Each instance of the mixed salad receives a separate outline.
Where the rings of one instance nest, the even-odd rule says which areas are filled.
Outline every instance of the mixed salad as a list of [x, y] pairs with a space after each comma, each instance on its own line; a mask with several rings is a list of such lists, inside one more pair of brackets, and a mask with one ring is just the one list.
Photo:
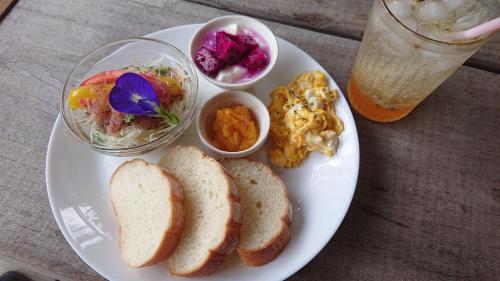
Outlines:
[[91, 143], [110, 148], [123, 148], [135, 146], [150, 142], [164, 135], [180, 122], [180, 117], [186, 106], [185, 98], [186, 92], [184, 88], [187, 79], [180, 69], [159, 65], [151, 65], [149, 66], [129, 66], [119, 69], [101, 72], [83, 81], [79, 87], [71, 89], [67, 102], [77, 126], [87, 134]]

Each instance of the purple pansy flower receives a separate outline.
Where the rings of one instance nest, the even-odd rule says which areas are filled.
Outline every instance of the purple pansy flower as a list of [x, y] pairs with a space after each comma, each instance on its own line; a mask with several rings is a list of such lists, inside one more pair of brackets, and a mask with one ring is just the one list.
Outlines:
[[119, 112], [135, 115], [142, 115], [162, 117], [170, 124], [176, 124], [179, 122], [179, 118], [175, 115], [164, 110], [161, 105], [158, 97], [152, 85], [145, 78], [138, 74], [130, 72], [122, 75], [116, 80], [115, 85], [112, 89], [109, 95], [109, 103], [113, 109]]

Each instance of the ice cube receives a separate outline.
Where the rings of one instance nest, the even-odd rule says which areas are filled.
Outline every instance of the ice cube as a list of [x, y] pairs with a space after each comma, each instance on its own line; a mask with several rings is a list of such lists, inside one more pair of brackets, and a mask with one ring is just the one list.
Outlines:
[[432, 63], [432, 68], [428, 70], [429, 72], [428, 74], [436, 76], [440, 73], [448, 72], [453, 69], [459, 66], [464, 61], [469, 57], [466, 53], [461, 55], [455, 54], [451, 56], [444, 54], [437, 48], [426, 49], [420, 49], [421, 57], [425, 59], [428, 63]]
[[371, 23], [366, 27], [372, 29], [377, 32], [383, 32], [386, 30], [385, 23], [384, 24], [380, 16], [376, 12], [371, 18]]
[[239, 28], [238, 24], [230, 24], [226, 26], [223, 29], [225, 32], [233, 35], [237, 35], [239, 30]]
[[488, 13], [488, 9], [484, 6], [476, 4], [474, 8], [466, 9], [469, 11], [466, 13], [457, 13], [458, 17], [452, 27], [453, 31], [459, 31], [468, 29], [478, 25], [485, 21], [486, 17]]
[[399, 20], [399, 18], [408, 17], [412, 12], [412, 5], [410, 0], [392, 0], [388, 2], [389, 11], [390, 10]]
[[236, 82], [241, 79], [246, 75], [247, 71], [245, 68], [237, 65], [232, 65], [234, 66], [228, 66], [223, 69], [219, 71], [218, 75], [216, 76], [216, 80], [221, 82], [230, 83]]
[[444, 25], [439, 25], [434, 22], [424, 22], [426, 23], [418, 24], [417, 31], [418, 33], [430, 38], [441, 41], [450, 42], [454, 40], [453, 33], [449, 31], [448, 25], [442, 24]]
[[410, 56], [414, 50], [413, 46], [398, 34], [391, 32], [380, 32], [379, 35], [379, 41], [382, 46], [383, 50], [388, 53], [395, 56], [402, 57]]
[[443, 3], [448, 6], [449, 9], [454, 10], [459, 9], [457, 8], [463, 7], [468, 3], [472, 2], [468, 0], [442, 0]]
[[442, 2], [433, 0], [425, 0], [417, 4], [416, 11], [416, 18], [419, 23], [430, 21], [443, 21], [449, 19], [453, 16], [451, 9], [446, 5]]
[[443, 37], [443, 31], [439, 29], [439, 26], [434, 22], [425, 22], [423, 23], [419, 23], [417, 26], [417, 31], [418, 33], [423, 35], [437, 40], [441, 40]]

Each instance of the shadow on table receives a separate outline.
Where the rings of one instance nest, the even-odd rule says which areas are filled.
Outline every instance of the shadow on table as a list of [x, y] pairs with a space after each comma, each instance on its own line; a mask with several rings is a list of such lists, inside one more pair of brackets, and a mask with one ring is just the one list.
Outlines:
[[491, 96], [473, 87], [481, 87], [473, 83], [467, 89], [459, 88], [456, 79], [451, 78], [408, 116], [397, 122], [384, 124], [370, 121], [354, 112], [359, 136], [361, 160], [357, 188], [350, 208], [342, 224], [333, 238], [314, 260], [288, 280], [491, 280], [498, 276], [497, 266], [498, 252], [490, 251], [497, 243], [491, 233], [495, 233], [500, 210], [494, 202], [500, 197], [491, 185], [500, 167], [498, 139], [491, 141], [491, 129], [500, 118], [500, 113]]

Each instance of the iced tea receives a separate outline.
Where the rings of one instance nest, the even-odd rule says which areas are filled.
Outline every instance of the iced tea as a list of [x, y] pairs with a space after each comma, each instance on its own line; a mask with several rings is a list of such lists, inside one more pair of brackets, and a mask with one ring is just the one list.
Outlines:
[[470, 0], [374, 0], [369, 20], [352, 72], [348, 88], [349, 99], [355, 110], [365, 117], [376, 121], [389, 122], [401, 119], [410, 112], [493, 35], [489, 35], [469, 41], [454, 41], [451, 36], [453, 32], [467, 29], [500, 15], [500, 3], [495, 0], [488, 1]]

